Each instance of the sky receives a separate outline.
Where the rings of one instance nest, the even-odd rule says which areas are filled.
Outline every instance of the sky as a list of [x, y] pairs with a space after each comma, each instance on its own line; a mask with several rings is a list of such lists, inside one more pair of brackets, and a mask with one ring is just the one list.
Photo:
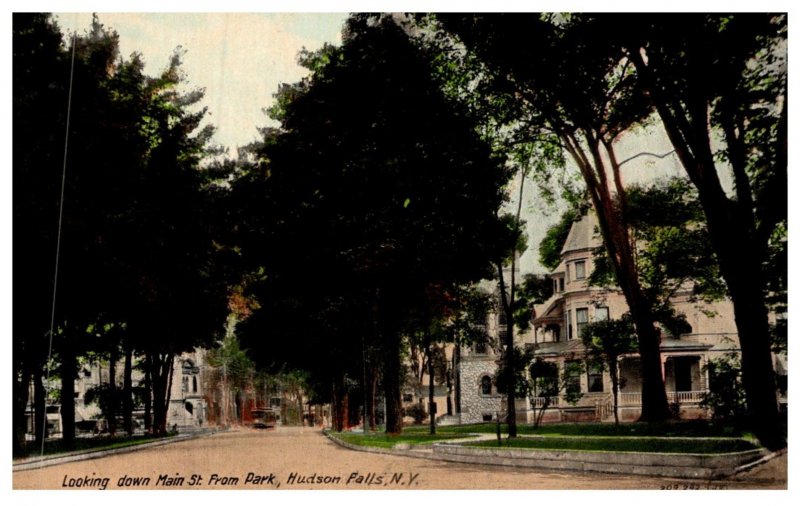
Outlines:
[[[304, 48], [315, 51], [326, 43], [340, 44], [340, 32], [347, 14], [339, 13], [101, 13], [97, 15], [101, 23], [119, 34], [121, 56], [127, 60], [134, 51], [142, 54], [146, 74], [154, 76], [166, 68], [173, 51], [180, 46], [185, 52], [183, 67], [190, 88], [204, 88], [206, 92], [203, 103], [209, 110], [207, 121], [216, 126], [215, 142], [232, 149], [252, 142], [258, 138], [257, 128], [270, 122], [262, 110], [271, 104], [280, 83], [298, 82], [308, 72], [296, 63], [297, 53]], [[62, 31], [71, 33], [77, 30], [79, 35], [90, 28], [92, 13], [55, 13]]]

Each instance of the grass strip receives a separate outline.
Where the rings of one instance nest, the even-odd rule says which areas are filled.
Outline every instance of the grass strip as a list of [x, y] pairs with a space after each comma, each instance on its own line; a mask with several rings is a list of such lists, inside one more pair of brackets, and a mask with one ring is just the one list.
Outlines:
[[[109, 438], [111, 437], [87, 438], [77, 438], [71, 447], [67, 447], [59, 440], [45, 442], [44, 455], [49, 455], [68, 454], [76, 452], [99, 451], [115, 449], [149, 443], [170, 438], [176, 434], [171, 434], [163, 437], [144, 436]], [[35, 457], [41, 455], [41, 447], [34, 444], [30, 444], [27, 454], [22, 457]]]
[[[745, 434], [730, 427], [723, 427], [703, 421], [687, 421], [682, 422], [646, 423], [627, 423], [616, 426], [612, 424], [586, 423], [562, 424], [548, 424], [537, 427], [525, 424], [518, 424], [517, 429], [519, 435], [561, 436], [614, 436], [621, 437], [625, 436], [692, 437], [740, 437]], [[497, 427], [495, 423], [480, 423], [437, 427], [437, 432], [444, 434], [496, 433]], [[409, 426], [404, 428], [404, 433], [415, 434], [423, 433], [428, 430], [428, 426]], [[508, 431], [507, 424], [501, 424], [501, 432], [506, 435]]]
[[637, 438], [619, 438], [609, 437], [593, 438], [555, 437], [533, 438], [503, 438], [499, 447], [497, 440], [492, 440], [462, 443], [462, 446], [502, 449], [539, 449], [600, 452], [598, 451], [619, 452], [692, 454], [715, 454], [739, 452], [755, 449], [755, 445], [746, 440], [738, 439], [713, 440], [699, 439]]
[[397, 435], [390, 435], [383, 433], [366, 434], [347, 432], [342, 432], [338, 433], [332, 433], [331, 435], [347, 443], [363, 446], [386, 448], [391, 448], [400, 443], [404, 443], [412, 445], [419, 445], [430, 444], [441, 441], [464, 437], [464, 434], [438, 434], [434, 435], [415, 433], [405, 433]]

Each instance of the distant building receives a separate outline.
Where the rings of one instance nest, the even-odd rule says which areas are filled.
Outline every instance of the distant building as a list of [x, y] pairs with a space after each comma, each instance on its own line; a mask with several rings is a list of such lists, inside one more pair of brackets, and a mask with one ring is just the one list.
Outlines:
[[206, 368], [206, 350], [197, 349], [192, 352], [183, 353], [175, 358], [173, 369], [173, 375], [169, 406], [167, 416], [167, 427], [185, 428], [200, 427], [207, 425], [208, 417], [207, 402], [205, 398], [206, 394], [204, 390], [204, 372]]

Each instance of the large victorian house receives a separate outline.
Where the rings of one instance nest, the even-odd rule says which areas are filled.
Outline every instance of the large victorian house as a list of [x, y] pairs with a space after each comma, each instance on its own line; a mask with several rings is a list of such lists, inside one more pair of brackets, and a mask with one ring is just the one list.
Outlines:
[[[566, 370], [566, 382], [582, 394], [577, 402], [567, 402], [563, 394], [547, 398], [518, 399], [517, 414], [519, 422], [532, 422], [538, 411], [546, 407], [541, 421], [613, 421], [612, 383], [608, 371], [589, 362], [580, 337], [583, 328], [592, 321], [619, 318], [629, 310], [621, 290], [589, 286], [588, 278], [594, 266], [593, 252], [602, 245], [595, 215], [591, 213], [573, 225], [561, 253], [561, 264], [549, 274], [553, 284], [553, 295], [545, 302], [534, 307], [533, 331], [515, 337], [515, 345], [532, 350], [535, 357], [554, 365], [551, 369], [563, 377]], [[689, 289], [671, 298], [676, 311], [685, 315], [692, 330], [677, 337], [662, 329], [661, 340], [661, 363], [668, 399], [675, 411], [684, 419], [708, 417], [709, 413], [700, 403], [708, 389], [708, 363], [727, 354], [740, 352], [731, 301], [723, 300], [711, 303], [702, 303], [693, 299]], [[461, 423], [488, 421], [505, 412], [504, 396], [499, 395], [493, 382], [498, 351], [486, 346], [465, 350], [460, 366]], [[638, 352], [622, 356], [619, 365], [619, 416], [621, 420], [636, 420], [641, 413], [641, 378]], [[490, 334], [497, 335], [498, 329], [490, 329]]]
[[[562, 398], [554, 399], [552, 411], [546, 414], [546, 419], [569, 420], [603, 419], [613, 418], [611, 383], [608, 372], [585, 362], [585, 351], [580, 338], [582, 329], [592, 321], [619, 318], [629, 310], [621, 290], [590, 286], [587, 280], [593, 268], [593, 251], [602, 246], [595, 215], [591, 213], [572, 225], [561, 254], [562, 263], [550, 274], [553, 284], [553, 295], [547, 302], [534, 307], [534, 342], [525, 344], [533, 347], [536, 356], [554, 363], [563, 371], [569, 361], [580, 361], [582, 373], [573, 379], [583, 393], [581, 400], [572, 405], [564, 402]], [[663, 330], [661, 337], [661, 354], [662, 374], [670, 403], [685, 418], [706, 417], [707, 413], [700, 403], [708, 388], [707, 364], [711, 360], [740, 349], [730, 301], [725, 300], [704, 304], [693, 299], [688, 289], [673, 296], [672, 302], [677, 312], [684, 314], [691, 328], [687, 334], [674, 336]], [[619, 364], [619, 388], [620, 420], [632, 420], [638, 418], [641, 408], [641, 385], [638, 353], [632, 353], [623, 357]], [[544, 401], [534, 398], [534, 406]]]

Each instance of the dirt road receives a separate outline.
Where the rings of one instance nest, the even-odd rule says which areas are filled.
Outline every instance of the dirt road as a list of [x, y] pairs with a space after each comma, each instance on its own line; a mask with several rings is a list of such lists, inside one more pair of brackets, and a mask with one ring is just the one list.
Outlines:
[[594, 474], [561, 473], [483, 465], [463, 465], [431, 460], [352, 451], [339, 447], [314, 429], [281, 428], [273, 431], [238, 430], [119, 455], [59, 465], [36, 470], [13, 472], [13, 489], [89, 490], [108, 489], [228, 489], [301, 490], [324, 489], [382, 490], [477, 489], [534, 490], [553, 489], [697, 489], [786, 488], [786, 455], [733, 478], [709, 482]]

